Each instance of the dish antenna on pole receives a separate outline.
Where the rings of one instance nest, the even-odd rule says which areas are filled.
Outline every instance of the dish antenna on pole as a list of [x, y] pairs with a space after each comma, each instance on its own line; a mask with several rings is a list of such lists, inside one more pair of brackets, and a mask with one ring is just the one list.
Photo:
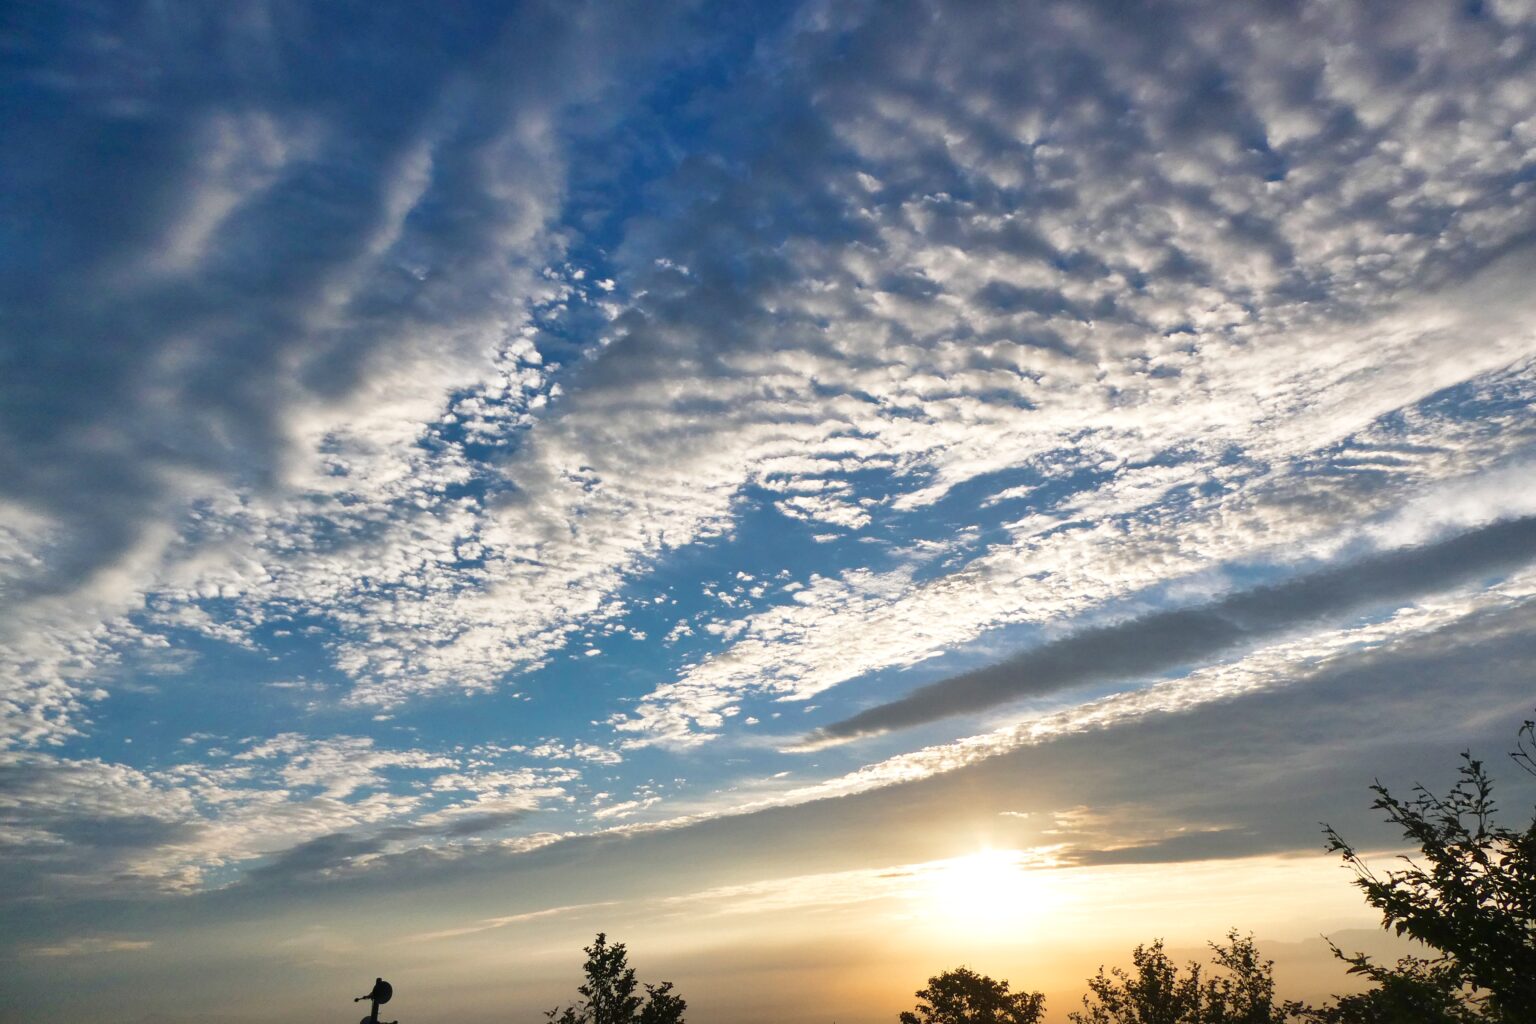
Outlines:
[[375, 984], [370, 992], [354, 999], [354, 1002], [371, 1001], [371, 1010], [369, 1016], [364, 1018], [359, 1024], [398, 1024], [398, 1022], [388, 1022], [380, 1021], [378, 1015], [379, 1007], [389, 1001], [393, 994], [393, 988], [388, 982], [381, 978], [376, 978]]

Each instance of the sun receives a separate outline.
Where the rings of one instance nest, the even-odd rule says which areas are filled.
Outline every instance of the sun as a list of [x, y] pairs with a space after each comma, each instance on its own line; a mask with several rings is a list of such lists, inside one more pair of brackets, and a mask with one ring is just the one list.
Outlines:
[[1007, 932], [1015, 934], [1027, 929], [1060, 903], [1060, 898], [1052, 879], [1053, 871], [1025, 865], [1025, 854], [1020, 851], [984, 849], [975, 853], [929, 864], [917, 894], [925, 914], [939, 923], [971, 934]]

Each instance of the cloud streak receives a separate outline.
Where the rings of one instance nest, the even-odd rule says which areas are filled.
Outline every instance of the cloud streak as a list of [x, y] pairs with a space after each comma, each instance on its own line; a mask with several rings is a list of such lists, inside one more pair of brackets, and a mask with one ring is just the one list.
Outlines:
[[1536, 556], [1536, 516], [1492, 524], [1436, 543], [1368, 556], [1279, 584], [1242, 591], [1200, 607], [1157, 612], [1120, 623], [1084, 629], [988, 667], [926, 685], [897, 700], [882, 704], [818, 729], [805, 738], [807, 747], [913, 726], [956, 715], [979, 712], [1021, 698], [1046, 695], [1078, 686], [1140, 678], [1203, 661], [1287, 630], [1318, 623], [1352, 612], [1401, 602], [1525, 564]]

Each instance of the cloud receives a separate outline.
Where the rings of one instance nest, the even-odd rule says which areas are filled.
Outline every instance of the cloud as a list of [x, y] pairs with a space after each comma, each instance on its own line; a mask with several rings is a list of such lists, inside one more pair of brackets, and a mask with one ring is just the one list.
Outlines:
[[[1437, 626], [1342, 637], [1327, 651], [1292, 650], [1287, 672], [1272, 663], [1233, 667], [1161, 686], [1162, 695], [1122, 695], [1095, 706], [1028, 718], [1002, 734], [931, 759], [926, 770], [872, 774], [859, 784], [817, 786], [672, 824], [565, 837], [534, 847], [483, 847], [453, 858], [385, 855], [341, 884], [305, 895], [323, 905], [346, 906], [380, 892], [438, 903], [461, 897], [483, 917], [487, 892], [511, 892], [507, 905], [520, 914], [530, 891], [542, 899], [530, 912], [581, 891], [594, 901], [665, 892], [689, 893], [776, 874], [791, 854], [804, 874], [866, 870], [871, 862], [895, 864], [946, 857], [997, 827], [996, 841], [1050, 847], [1064, 864], [1112, 853], [1119, 862], [1234, 856], [1270, 851], [1321, 850], [1320, 815], [1368, 841], [1393, 842], [1396, 834], [1376, 826], [1366, 785], [1374, 775], [1390, 781], [1426, 780], [1425, 748], [1446, 752], [1438, 775], [1451, 777], [1459, 748], [1491, 753], [1507, 744], [1530, 699], [1523, 665], [1530, 655], [1528, 578], [1525, 601], [1478, 611], [1448, 606]], [[210, 915], [231, 913], [232, 890], [195, 899]], [[262, 888], [263, 900], [294, 898]], [[650, 865], [638, 876], [623, 866]], [[1205, 841], [1176, 837], [1210, 832]], [[1431, 684], [1455, 678], [1456, 688]]]
[[146, 950], [153, 946], [152, 941], [89, 936], [70, 940], [58, 944], [34, 947], [27, 951], [33, 956], [53, 958], [58, 957], [73, 957], [106, 953], [135, 952]]
[[[305, 599], [324, 600], [323, 578], [351, 568], [345, 558], [317, 567], [381, 508], [463, 479], [463, 459], [422, 451], [423, 430], [442, 419], [500, 433], [525, 425], [530, 403], [550, 389], [529, 335], [533, 308], [564, 299], [543, 268], [559, 261], [563, 242], [551, 228], [562, 204], [572, 107], [594, 101], [645, 60], [670, 18], [591, 18], [575, 8], [476, 9], [408, 24], [381, 12], [218, 11], [130, 4], [109, 11], [68, 6], [22, 18], [12, 39], [20, 73], [6, 101], [19, 153], [3, 173], [12, 204], [8, 242], [34, 254], [4, 286], [10, 398], [0, 415], [0, 567], [13, 608], [0, 637], [7, 663], [6, 743], [54, 742], [69, 734], [93, 686], [138, 637], [129, 615], [155, 590], [177, 603], [299, 581], [277, 564], [297, 555]], [[356, 45], [321, 54], [312, 41], [342, 35]], [[257, 610], [221, 624], [243, 634]], [[371, 507], [361, 518], [344, 511], [362, 501]]]
[[[953, 14], [915, 3], [808, 10], [775, 27], [691, 108], [702, 129], [684, 153], [643, 151], [603, 135], [625, 116], [655, 117], [633, 85], [647, 67], [717, 53], [666, 17], [626, 22], [540, 7], [421, 26], [441, 46], [405, 46], [387, 18], [345, 26], [362, 44], [340, 64], [305, 47], [331, 25], [220, 15], [209, 26], [229, 54], [193, 56], [197, 23], [133, 11], [79, 28], [39, 21], [26, 39], [50, 86], [23, 128], [40, 155], [17, 172], [26, 208], [76, 211], [45, 248], [47, 278], [26, 283], [40, 347], [75, 362], [23, 361], [37, 406], [11, 419], [14, 580], [37, 606], [16, 619], [13, 730], [19, 743], [59, 740], [145, 625], [127, 615], [141, 594], [168, 606], [222, 602], [209, 628], [248, 638], [276, 607], [323, 619], [326, 652], [361, 701], [396, 705], [428, 692], [487, 689], [547, 663], [581, 628], [624, 616], [623, 588], [676, 550], [729, 533], [760, 486], [787, 516], [866, 536], [907, 532], [945, 497], [1009, 471], [1031, 471], [1042, 515], [1159, 514], [1181, 491], [1244, 487], [1305, 468], [1313, 454], [1462, 382], [1486, 378], [1528, 357], [1525, 223], [1524, 58], [1501, 44], [1530, 26], [1422, 5], [1385, 41], [1351, 12], [1179, 10], [1157, 19], [1111, 4], [1077, 15], [1047, 4]], [[1019, 614], [989, 581], [952, 573], [922, 616], [931, 635], [871, 643], [843, 660], [812, 651], [773, 682], [799, 692], [931, 655]], [[616, 172], [589, 152], [656, 170], [600, 277], [568, 262]], [[625, 727], [629, 739], [695, 743], [740, 683], [662, 690]], [[132, 127], [114, 164], [68, 172], [70, 145]], [[1452, 471], [1406, 461], [1377, 464], [1384, 495]], [[1112, 466], [1117, 482], [1095, 501], [1053, 501], [1054, 490]], [[585, 355], [560, 371], [544, 358], [564, 335], [589, 335]], [[135, 215], [108, 223], [100, 196], [124, 193]], [[742, 679], [776, 661], [741, 644]], [[118, 39], [119, 62], [90, 60], [96, 38]], [[273, 78], [272, 67], [306, 67], [297, 87]], [[1354, 62], [1329, 59], [1331, 39], [1348, 40]], [[1079, 577], [1113, 579], [1113, 565], [1080, 566]], [[106, 317], [119, 344], [94, 347]]]
[[1271, 635], [1378, 607], [1386, 607], [1521, 566], [1536, 557], [1536, 517], [1499, 523], [1425, 546], [1371, 555], [1278, 584], [1237, 592], [1204, 606], [1156, 612], [1115, 624], [1086, 628], [1027, 651], [1001, 663], [924, 686], [903, 697], [818, 729], [807, 741], [817, 743], [908, 727], [952, 715], [978, 712], [1021, 697], [1045, 695], [1080, 685], [1139, 679], [1200, 662]]
[[421, 934], [410, 937], [414, 941], [431, 941], [458, 937], [502, 928], [521, 923], [583, 912], [594, 909], [611, 907], [615, 905], [614, 900], [595, 903], [565, 905], [501, 917], [485, 919], [469, 926]]
[[376, 837], [360, 837], [340, 832], [317, 837], [289, 848], [266, 862], [251, 869], [246, 875], [253, 884], [276, 882], [286, 883], [297, 879], [320, 876], [343, 866], [359, 865], [362, 860], [381, 851], [384, 847], [384, 841]]
[[[1104, 849], [1074, 848], [1065, 857], [1070, 863], [1086, 866], [1099, 866], [1115, 864], [1141, 864], [1174, 863], [1248, 856], [1265, 852], [1266, 841], [1252, 831], [1233, 829], [1208, 829], [1169, 837], [1151, 842]], [[1287, 843], [1278, 847], [1283, 850]]]
[[326, 797], [342, 799], [365, 787], [376, 787], [383, 781], [382, 770], [394, 768], [435, 769], [455, 768], [459, 764], [453, 759], [417, 751], [378, 750], [372, 737], [341, 736], [318, 740], [296, 733], [284, 733], [254, 745], [232, 758], [237, 762], [280, 761], [279, 773], [284, 783], [294, 787], [318, 787]]
[[1201, 668], [1186, 675], [1047, 712], [1025, 714], [993, 730], [877, 760], [844, 775], [789, 790], [767, 801], [765, 805], [782, 805], [871, 791], [946, 774], [1025, 748], [1038, 746], [1068, 735], [1089, 734], [1125, 727], [1142, 720], [1193, 712], [1208, 705], [1219, 706], [1240, 697], [1288, 689], [1297, 682], [1329, 677], [1331, 670], [1346, 672], [1357, 656], [1373, 666], [1380, 660], [1373, 652], [1394, 647], [1402, 650], [1404, 677], [1426, 687], [1443, 677], [1413, 663], [1416, 653], [1427, 663], [1445, 660], [1445, 648], [1455, 648], [1464, 662], [1481, 667], [1478, 645], [1487, 645], [1495, 678], [1508, 680], [1509, 665], [1492, 654], [1506, 646], [1522, 650], [1524, 619], [1535, 591], [1536, 577], [1527, 571], [1492, 593], [1473, 587], [1400, 610], [1386, 619], [1272, 643], [1237, 660]]
[[[742, 636], [724, 652], [685, 667], [678, 680], [660, 686], [620, 723], [622, 730], [684, 743], [690, 737], [690, 722], [759, 692], [801, 701], [881, 668], [915, 666], [934, 656], [975, 642], [1000, 625], [1031, 624], [1058, 630], [1075, 619], [1117, 614], [1124, 602], [1180, 600], [1230, 588], [1222, 570], [1228, 562], [1286, 573], [1355, 550], [1420, 544], [1433, 536], [1531, 514], [1532, 470], [1515, 456], [1533, 440], [1523, 417], [1505, 412], [1525, 408], [1532, 396], [1526, 371], [1518, 368], [1417, 407], [1410, 416], [1388, 416], [1342, 441], [1281, 466], [1232, 464], [1217, 472], [1197, 460], [1142, 466], [1112, 464], [1104, 477], [1053, 502], [1041, 498], [1021, 518], [1004, 523], [1002, 537], [971, 557], [951, 536], [914, 546], [893, 569], [878, 573], [861, 568], [814, 579], [788, 599], [730, 622]], [[1080, 473], [1103, 458], [1092, 452], [1063, 454], [1067, 466]], [[1468, 464], [1496, 467], [1468, 474]]]
[[269, 892], [354, 873], [381, 856], [474, 844], [516, 828], [535, 811], [563, 797], [580, 774], [572, 769], [505, 765], [515, 755], [490, 751], [434, 753], [419, 749], [381, 749], [369, 737], [337, 736], [319, 739], [288, 732], [212, 763], [190, 762], [150, 769], [31, 753], [0, 754], [0, 849], [6, 850], [5, 887], [13, 900], [76, 898], [89, 894], [136, 895], [191, 891], [241, 878]]
[[[811, 5], [741, 31], [681, 8], [618, 16], [579, 4], [441, 12], [420, 19], [290, 8], [193, 14], [167, 5], [30, 13], [15, 40], [22, 87], [2, 98], [18, 155], [2, 169], [9, 248], [30, 258], [0, 289], [11, 403], [0, 403], [0, 578], [11, 606], [0, 630], [0, 742], [30, 751], [6, 762], [9, 891], [191, 891], [259, 870], [268, 894], [297, 879], [420, 878], [598, 829], [604, 841], [763, 803], [822, 805], [961, 772], [1030, 747], [1218, 709], [1306, 675], [1353, 645], [1410, 643], [1518, 596], [1418, 589], [1381, 556], [1259, 591], [1232, 591], [1239, 573], [1290, 574], [1374, 547], [1401, 547], [1448, 587], [1463, 567], [1432, 559], [1438, 536], [1532, 514], [1533, 374], [1530, 20], [1506, 5], [1410, 4], [1387, 26], [1354, 8], [1001, 4], [963, 9], [915, 3]], [[946, 653], [971, 657], [1004, 626], [1067, 637], [1035, 668], [1054, 686], [1265, 645], [1176, 681], [850, 769], [766, 784], [699, 751], [690, 806], [658, 805], [625, 774], [661, 772], [666, 750], [620, 758], [618, 746], [699, 747], [821, 693], [831, 716]], [[325, 723], [303, 732], [274, 714], [236, 754], [172, 766], [106, 748], [104, 699], [202, 653], [221, 700], [263, 658], [302, 658]], [[648, 584], [700, 556], [782, 559], [783, 581], [677, 619], [675, 657], [648, 651], [598, 685], [551, 671], [504, 708], [512, 677], [550, 666], [577, 637], [638, 616]], [[524, 751], [468, 752], [438, 738], [382, 740], [455, 718], [409, 715], [428, 696]], [[1327, 630], [1314, 617], [1396, 599], [1415, 601], [1382, 623]], [[396, 715], [371, 738], [339, 725], [360, 704]], [[1084, 852], [1162, 843], [1158, 836], [1082, 836]], [[586, 800], [585, 774], [613, 771], [618, 802]], [[606, 738], [550, 733], [589, 722]], [[1013, 692], [995, 678], [974, 699]]]
[[[1276, 15], [1256, 31], [1248, 14], [1205, 10], [1146, 25], [1138, 13], [1107, 6], [1088, 19], [1035, 7], [943, 20], [943, 30], [901, 33], [881, 14], [854, 15], [800, 41], [815, 116], [779, 118], [796, 143], [750, 150], [751, 177], [714, 169], [631, 244], [666, 250], [689, 274], [645, 272], [646, 293], [569, 407], [561, 431], [594, 431], [597, 410], [623, 412], [627, 431], [656, 428], [629, 474], [687, 453], [700, 433], [734, 460], [693, 462], [697, 477], [730, 486], [736, 465], [774, 488], [812, 490], [820, 515], [836, 503], [878, 537], [914, 529], [913, 518], [968, 485], [985, 494], [994, 474], [1029, 474], [1037, 535], [1079, 533], [1038, 541], [1019, 522], [1016, 551], [999, 544], [970, 571], [946, 571], [925, 588], [884, 580], [912, 601], [866, 601], [862, 570], [850, 570], [846, 598], [858, 626], [783, 604], [760, 615], [727, 655], [690, 666], [615, 723], [636, 740], [688, 746], [717, 733], [706, 718], [751, 691], [799, 697], [879, 669], [912, 664], [996, 626], [1122, 586], [1128, 562], [1142, 561], [1150, 581], [1265, 548], [1322, 541], [1342, 522], [1468, 467], [1404, 446], [1408, 434], [1450, 454], [1477, 426], [1438, 408], [1439, 390], [1529, 377], [1529, 314], [1517, 284], [1532, 256], [1517, 234], [1486, 249], [1474, 235], [1434, 229], [1407, 209], [1481, 219], [1472, 208], [1446, 206], [1451, 181], [1513, 182], [1524, 158], [1499, 145], [1467, 165], [1401, 166], [1398, 136], [1421, 118], [1408, 102], [1362, 113], [1371, 93], [1341, 79], [1302, 21]], [[1516, 109], [1463, 91], [1489, 68], [1411, 33], [1399, 42], [1436, 74], [1393, 89], [1465, 96], [1472, 122], [1435, 129], [1492, 138]], [[751, 273], [740, 271], [755, 234], [737, 214], [782, 180], [790, 197]], [[1487, 52], [1498, 32], [1452, 18], [1442, 27]], [[1479, 443], [1509, 454], [1530, 443], [1489, 430]], [[1364, 27], [1342, 14], [1327, 31], [1349, 39]], [[1356, 158], [1370, 163], [1375, 192], [1353, 177]], [[911, 4], [900, 24], [930, 24], [925, 7]], [[823, 229], [803, 231], [796, 215], [813, 208]], [[938, 515], [963, 522], [971, 510], [951, 505]], [[1191, 519], [1212, 534], [1184, 541]], [[815, 62], [831, 38], [836, 65]], [[1351, 511], [1342, 489], [1370, 499]], [[1012, 54], [994, 65], [976, 54]]]
[[[665, 910], [741, 910], [744, 929], [777, 912], [803, 924], [803, 893], [814, 891], [841, 909], [901, 888], [903, 879], [872, 876], [970, 852], [985, 841], [998, 850], [1049, 847], [1062, 864], [1110, 850], [1124, 863], [1138, 846], [1159, 873], [1180, 853], [1209, 868], [1174, 873], [1223, 914], [1235, 906], [1263, 916], [1250, 897], [1258, 863], [1210, 864], [1206, 859], [1280, 850], [1296, 875], [1338, 894], [1336, 905], [1367, 914], [1321, 846], [1318, 818], [1339, 826], [1365, 848], [1390, 848], [1400, 837], [1370, 807], [1369, 780], [1377, 776], [1396, 788], [1417, 780], [1435, 786], [1454, 775], [1457, 751], [1468, 747], [1493, 763], [1530, 707], [1530, 574], [1503, 600], [1448, 601], [1440, 616], [1391, 629], [1363, 627], [1315, 662], [1304, 651], [1283, 671], [1261, 664], [1246, 687], [1239, 666], [1201, 678], [1202, 700], [1146, 702], [1119, 717], [1079, 708], [1077, 721], [1025, 722], [1011, 746], [994, 745], [989, 756], [954, 760], [953, 770], [888, 780], [878, 787], [799, 795], [796, 803], [670, 828], [571, 837], [538, 847], [485, 846], [459, 857], [386, 856], [321, 886], [282, 889], [237, 887], [171, 901], [118, 901], [113, 931], [168, 951], [160, 967], [146, 963], [115, 985], [140, 987], [158, 971], [185, 971], [185, 963], [239, 965], [245, 972], [273, 961], [275, 944], [312, 925], [335, 929], [377, 920], [381, 905], [414, 925], [400, 936], [402, 957], [421, 932], [446, 938], [527, 923], [531, 933], [495, 934], [494, 957], [526, 941], [530, 958], [550, 943], [532, 931], [534, 916], [552, 909], [563, 949], [618, 920], [665, 922]], [[79, 934], [77, 893], [45, 920], [17, 924], [19, 941], [56, 946]], [[36, 962], [6, 978], [23, 999], [47, 1007], [42, 987], [56, 976], [34, 970]], [[1218, 831], [1230, 845], [1217, 850], [1177, 836]], [[1516, 772], [1501, 791], [1514, 807], [1530, 789]], [[238, 922], [231, 949], [216, 944], [230, 921]], [[584, 920], [581, 905], [609, 903]]]

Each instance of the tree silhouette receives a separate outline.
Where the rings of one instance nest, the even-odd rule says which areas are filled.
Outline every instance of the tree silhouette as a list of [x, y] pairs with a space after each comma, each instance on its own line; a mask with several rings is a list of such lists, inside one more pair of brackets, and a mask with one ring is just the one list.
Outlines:
[[1107, 973], [1102, 967], [1088, 983], [1090, 991], [1083, 999], [1084, 1010], [1068, 1014], [1073, 1024], [1281, 1024], [1307, 1010], [1302, 1004], [1288, 1001], [1276, 1004], [1271, 961], [1261, 960], [1251, 937], [1242, 937], [1234, 930], [1228, 934], [1228, 944], [1211, 943], [1216, 965], [1225, 972], [1202, 979], [1203, 967], [1192, 962], [1184, 974], [1164, 951], [1161, 940], [1134, 949], [1132, 972], [1116, 968]]
[[1335, 953], [1352, 964], [1349, 972], [1367, 975], [1376, 985], [1365, 992], [1335, 998], [1331, 1004], [1310, 1011], [1305, 1018], [1313, 1024], [1479, 1024], [1488, 1020], [1477, 1007], [1466, 1000], [1458, 982], [1441, 968], [1425, 960], [1409, 957], [1399, 960], [1395, 968], [1387, 968], [1372, 964], [1362, 955], [1346, 958], [1335, 946]]
[[684, 1024], [685, 1000], [674, 993], [671, 981], [654, 986], [646, 984], [643, 999], [636, 991], [638, 985], [633, 968], [628, 965], [626, 947], [623, 943], [608, 944], [605, 933], [599, 932], [591, 946], [583, 947], [587, 957], [584, 966], [585, 982], [577, 989], [582, 998], [580, 1003], [547, 1011], [547, 1018], [557, 1024]]
[[1133, 952], [1134, 975], [1115, 967], [1108, 976], [1101, 965], [1096, 976], [1088, 981], [1090, 991], [1083, 999], [1085, 1012], [1072, 1011], [1068, 1018], [1076, 1024], [1171, 1024], [1188, 1019], [1198, 985], [1199, 967], [1192, 965], [1191, 977], [1180, 978], [1178, 968], [1164, 952], [1161, 940], [1155, 940], [1150, 947], [1138, 945]]
[[1038, 992], [1010, 992], [1007, 980], [996, 980], [963, 967], [959, 967], [929, 978], [927, 987], [914, 993], [920, 1001], [913, 1011], [903, 1011], [899, 1016], [901, 1024], [1036, 1024], [1043, 1018], [1044, 996]]
[[[1329, 851], [1339, 852], [1356, 873], [1355, 883], [1383, 916], [1383, 927], [1417, 940], [1438, 953], [1432, 958], [1405, 957], [1394, 969], [1374, 964], [1365, 955], [1339, 956], [1380, 986], [1364, 996], [1339, 1000], [1327, 1021], [1536, 1021], [1536, 810], [1524, 832], [1494, 825], [1493, 787], [1482, 762], [1463, 752], [1459, 780], [1443, 798], [1416, 784], [1407, 800], [1396, 799], [1379, 781], [1370, 788], [1378, 795], [1373, 804], [1421, 850], [1422, 862], [1404, 856], [1404, 868], [1377, 875], [1332, 827], [1325, 826]], [[1536, 776], [1536, 722], [1526, 720], [1520, 728], [1512, 758], [1523, 770]]]

